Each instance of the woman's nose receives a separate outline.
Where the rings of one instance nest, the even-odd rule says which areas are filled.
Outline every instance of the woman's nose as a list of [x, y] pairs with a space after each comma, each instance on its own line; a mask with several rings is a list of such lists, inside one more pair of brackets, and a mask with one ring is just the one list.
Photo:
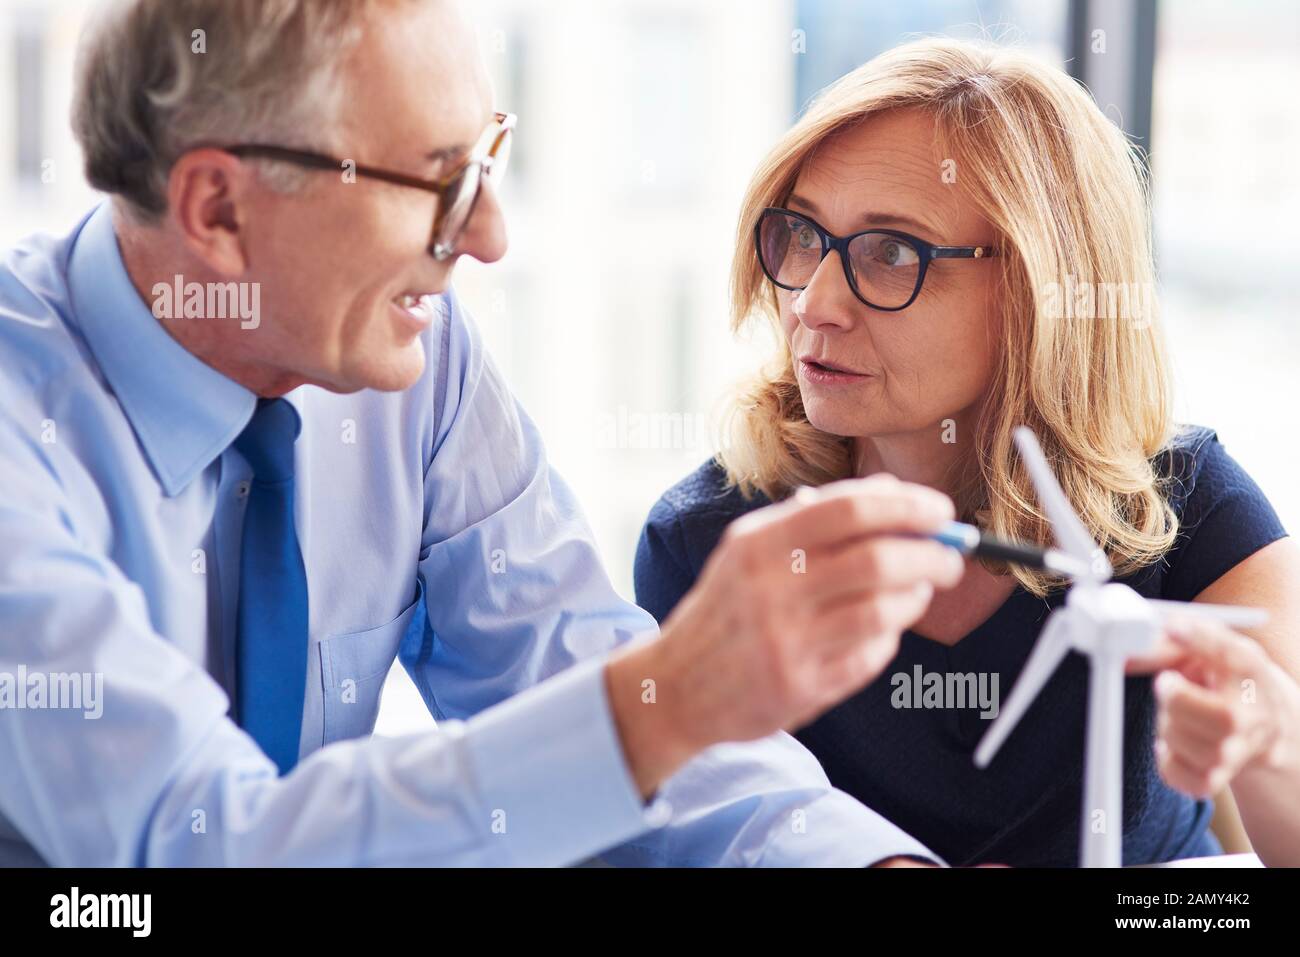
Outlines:
[[850, 328], [856, 321], [856, 316], [861, 305], [848, 284], [840, 254], [832, 249], [822, 260], [809, 283], [800, 291], [793, 293], [791, 305], [792, 311], [800, 323], [811, 329]]

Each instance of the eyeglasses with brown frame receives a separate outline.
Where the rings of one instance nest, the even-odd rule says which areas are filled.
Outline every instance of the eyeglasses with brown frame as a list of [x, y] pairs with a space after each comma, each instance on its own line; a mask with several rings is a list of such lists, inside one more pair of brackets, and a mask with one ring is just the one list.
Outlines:
[[[488, 127], [465, 162], [442, 179], [428, 180], [402, 173], [361, 164], [350, 167], [357, 175], [433, 193], [438, 197], [428, 250], [439, 262], [454, 254], [456, 241], [472, 216], [485, 177], [495, 186], [503, 177], [508, 164], [512, 138], [517, 119], [515, 114], [496, 112], [493, 124]], [[254, 143], [220, 147], [223, 151], [236, 156], [277, 160], [312, 169], [338, 171], [349, 168], [342, 159], [324, 154], [267, 144]]]

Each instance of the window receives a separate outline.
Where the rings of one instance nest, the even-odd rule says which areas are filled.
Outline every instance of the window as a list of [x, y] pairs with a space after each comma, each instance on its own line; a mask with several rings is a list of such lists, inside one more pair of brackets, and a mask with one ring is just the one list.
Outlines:
[[1300, 125], [1295, 122], [1294, 92], [1300, 85], [1300, 7], [1284, 0], [1225, 6], [1203, 0], [1184, 0], [1159, 6], [1153, 106], [1152, 164], [1155, 232], [1164, 313], [1179, 376], [1179, 418], [1215, 428], [1229, 451], [1262, 487], [1291, 531], [1300, 526], [1300, 491], [1294, 483], [1300, 460], [1291, 426], [1296, 362], [1300, 352], [1300, 293], [1293, 278], [1300, 242], [1294, 225], [1300, 220], [1300, 189], [1296, 189], [1293, 159], [1300, 154]]

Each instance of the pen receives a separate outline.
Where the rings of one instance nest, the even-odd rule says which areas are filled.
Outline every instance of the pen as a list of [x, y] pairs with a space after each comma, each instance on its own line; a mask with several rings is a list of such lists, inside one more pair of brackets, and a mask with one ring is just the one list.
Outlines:
[[957, 521], [946, 523], [940, 530], [927, 537], [954, 548], [965, 555], [1011, 562], [1027, 567], [1052, 572], [1072, 579], [1092, 577], [1088, 566], [1079, 560], [1055, 548], [1047, 548], [1021, 543], [1004, 541], [982, 532], [975, 526]]

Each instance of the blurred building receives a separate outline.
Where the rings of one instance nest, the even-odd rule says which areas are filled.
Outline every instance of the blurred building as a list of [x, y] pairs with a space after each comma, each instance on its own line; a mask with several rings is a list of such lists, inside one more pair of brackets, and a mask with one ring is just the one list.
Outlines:
[[712, 454], [711, 415], [717, 394], [751, 362], [754, 353], [735, 347], [728, 331], [727, 281], [737, 209], [753, 167], [787, 125], [794, 109], [793, 2], [634, 0], [630, 2], [481, 0], [473, 8], [502, 106], [520, 114], [516, 153], [503, 191], [512, 240], [506, 259], [490, 267], [465, 261], [456, 281], [521, 399], [542, 428], [552, 457], [585, 503], [613, 576], [629, 595], [632, 548], [648, 509], [665, 488]]
[[71, 134], [68, 111], [72, 87], [75, 48], [84, 13], [92, 4], [87, 0], [0, 0], [0, 115], [0, 243], [8, 243], [34, 231], [59, 231], [72, 225], [95, 201], [95, 195], [84, 183], [79, 152]]

